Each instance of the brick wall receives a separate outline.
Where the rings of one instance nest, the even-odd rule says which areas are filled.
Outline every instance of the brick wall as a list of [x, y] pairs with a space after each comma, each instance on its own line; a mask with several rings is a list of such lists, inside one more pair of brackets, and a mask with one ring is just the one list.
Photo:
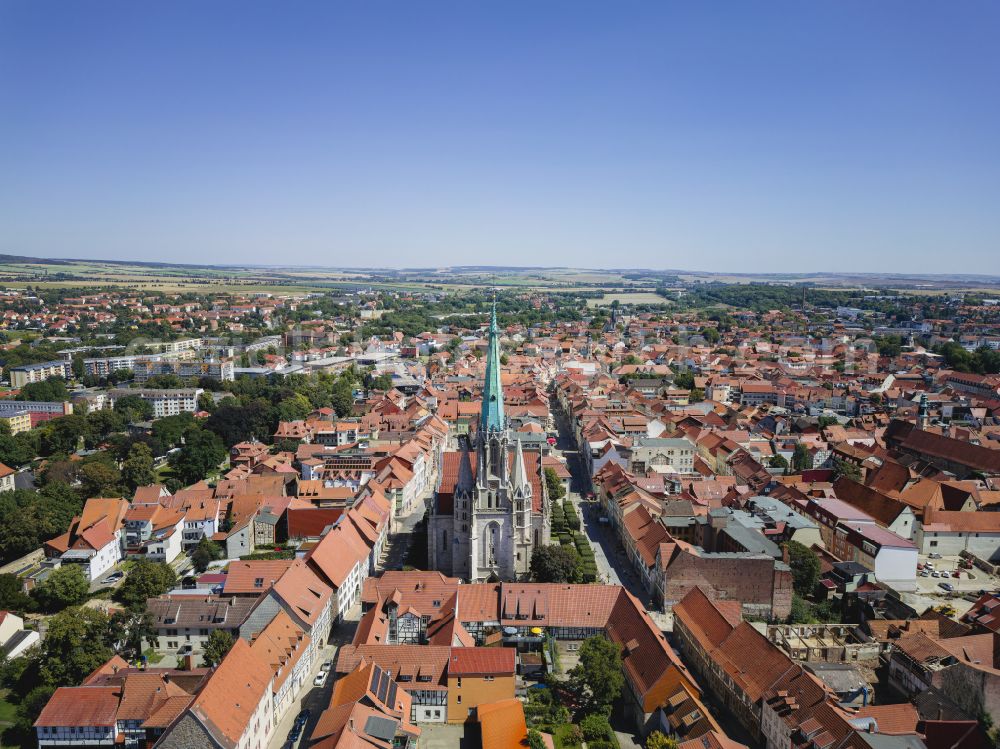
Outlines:
[[789, 571], [775, 569], [776, 561], [770, 558], [735, 555], [692, 554], [680, 553], [674, 559], [665, 572], [663, 589], [664, 607], [668, 609], [696, 586], [700, 586], [712, 597], [724, 600], [736, 600], [741, 602], [747, 615], [785, 619], [790, 611], [792, 595], [792, 584], [791, 575]]

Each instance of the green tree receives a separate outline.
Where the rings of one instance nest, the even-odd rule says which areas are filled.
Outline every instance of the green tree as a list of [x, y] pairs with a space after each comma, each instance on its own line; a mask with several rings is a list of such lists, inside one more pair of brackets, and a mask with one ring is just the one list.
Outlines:
[[211, 393], [207, 392], [203, 392], [198, 397], [197, 404], [198, 410], [210, 413], [214, 410], [215, 401]]
[[565, 494], [565, 490], [561, 481], [553, 468], [548, 467], [544, 469], [544, 475], [549, 499], [552, 501], [558, 501], [562, 499]]
[[0, 421], [0, 463], [15, 468], [23, 466], [30, 462], [38, 453], [39, 439], [40, 433], [35, 430], [20, 433], [16, 435], [11, 435], [9, 425], [4, 421]]
[[234, 639], [230, 633], [224, 630], [216, 629], [211, 632], [205, 645], [203, 652], [203, 666], [210, 667], [218, 665], [223, 659], [232, 647], [234, 643]]
[[108, 616], [99, 610], [79, 607], [64, 610], [50, 619], [46, 635], [41, 644], [38, 663], [41, 682], [50, 686], [65, 686], [78, 684], [113, 655], [111, 633]]
[[208, 474], [217, 469], [219, 465], [226, 457], [226, 449], [222, 441], [216, 434], [203, 429], [193, 428], [186, 433], [185, 443], [181, 449], [171, 455], [169, 459], [170, 465], [179, 480], [185, 484], [192, 484], [205, 478]]
[[80, 470], [81, 490], [86, 497], [112, 497], [121, 495], [121, 473], [114, 465], [100, 461], [92, 461], [83, 465]]
[[795, 446], [793, 453], [791, 465], [793, 472], [800, 473], [805, 470], [813, 469], [813, 455], [804, 443], [798, 442]]
[[305, 419], [308, 414], [313, 410], [310, 401], [302, 394], [296, 393], [281, 401], [278, 406], [278, 418], [282, 421], [296, 421]]
[[679, 743], [676, 739], [665, 734], [656, 729], [647, 736], [645, 745], [647, 749], [677, 749]]
[[528, 732], [527, 736], [529, 749], [546, 749], [546, 744], [540, 732], [536, 729], [531, 728]]
[[224, 398], [205, 422], [205, 429], [216, 434], [221, 438], [226, 449], [238, 443], [255, 438], [266, 439], [275, 433], [278, 422], [278, 410], [265, 398], [253, 398], [244, 403]]
[[133, 610], [127, 609], [115, 613], [111, 618], [110, 625], [117, 638], [115, 644], [116, 648], [121, 654], [136, 658], [142, 655], [145, 641], [149, 641], [157, 636], [152, 614], [147, 610]]
[[579, 725], [583, 733], [584, 737], [588, 742], [605, 739], [610, 735], [612, 729], [607, 717], [603, 714], [595, 713], [586, 716], [580, 721]]
[[37, 548], [45, 541], [66, 532], [73, 517], [82, 509], [82, 503], [76, 491], [66, 483], [52, 481], [46, 483], [39, 491], [17, 490], [0, 494], [0, 560], [11, 561]]
[[175, 587], [177, 580], [176, 573], [170, 565], [163, 563], [143, 560], [135, 564], [116, 593], [116, 599], [133, 611], [141, 611], [146, 608], [147, 600], [163, 594]]
[[116, 400], [114, 406], [114, 411], [122, 415], [129, 423], [133, 423], [145, 421], [152, 419], [154, 412], [152, 404], [146, 400], [137, 395], [126, 395]]
[[81, 567], [77, 565], [67, 564], [56, 569], [43, 581], [33, 589], [32, 595], [43, 610], [53, 612], [83, 603], [87, 598], [89, 590], [89, 582]]
[[335, 410], [339, 417], [346, 417], [351, 415], [353, 411], [354, 400], [353, 395], [353, 387], [350, 381], [342, 377], [338, 379], [331, 393], [331, 405]]
[[579, 582], [581, 575], [581, 560], [573, 547], [569, 545], [561, 545], [551, 544], [536, 547], [532, 554], [530, 565], [532, 580], [537, 582], [556, 583], [572, 583]]
[[393, 388], [393, 379], [390, 373], [385, 372], [371, 379], [370, 389], [378, 390], [387, 392]]
[[211, 562], [223, 558], [224, 554], [223, 548], [218, 544], [206, 538], [202, 538], [191, 555], [192, 564], [197, 572], [202, 573], [207, 569]]
[[792, 602], [788, 619], [788, 623], [793, 624], [803, 624], [815, 622], [810, 605], [806, 600], [797, 594], [793, 594]]
[[803, 596], [811, 595], [818, 581], [820, 570], [820, 561], [816, 554], [808, 547], [798, 541], [789, 541], [785, 544], [789, 557], [789, 564], [793, 578], [793, 587], [796, 593]]
[[91, 434], [90, 425], [85, 415], [77, 414], [71, 414], [50, 420], [40, 427], [40, 452], [45, 455], [51, 455], [55, 453], [69, 454], [75, 452], [79, 447], [80, 440], [85, 439]]
[[861, 481], [862, 476], [860, 467], [853, 463], [839, 458], [834, 458], [832, 467], [834, 478], [844, 477], [851, 480], [859, 482]]
[[103, 409], [90, 412], [86, 415], [90, 433], [89, 438], [93, 446], [98, 442], [107, 438], [112, 434], [124, 430], [126, 423], [122, 415], [112, 410]]
[[24, 613], [33, 609], [34, 603], [30, 596], [24, 592], [21, 580], [15, 574], [0, 574], [0, 610], [5, 610]]
[[687, 370], [683, 370], [674, 374], [673, 381], [674, 386], [680, 389], [690, 390], [694, 388], [695, 383], [693, 373]]
[[570, 672], [569, 684], [580, 700], [598, 711], [606, 711], [620, 695], [624, 684], [621, 655], [618, 645], [602, 636], [594, 636], [583, 641], [579, 653], [579, 663]]
[[149, 446], [142, 442], [138, 442], [133, 444], [129, 451], [129, 455], [123, 463], [121, 471], [121, 478], [129, 492], [133, 494], [137, 487], [152, 485], [155, 480], [153, 456]]
[[187, 432], [197, 425], [194, 416], [188, 412], [165, 417], [153, 422], [152, 429], [153, 436], [165, 450], [170, 449], [179, 445]]
[[783, 456], [779, 454], [775, 454], [770, 458], [769, 463], [770, 467], [776, 468], [787, 469], [789, 465], [787, 460]]
[[30, 383], [23, 386], [16, 397], [16, 400], [27, 401], [69, 401], [69, 392], [66, 387], [66, 380], [61, 377], [52, 377], [40, 382]]

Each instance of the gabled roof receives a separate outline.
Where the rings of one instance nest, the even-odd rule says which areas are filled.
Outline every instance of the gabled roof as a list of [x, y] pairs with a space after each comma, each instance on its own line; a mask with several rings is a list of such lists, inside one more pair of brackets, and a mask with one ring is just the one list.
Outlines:
[[34, 727], [110, 727], [115, 725], [121, 690], [117, 687], [60, 687], [53, 694], [34, 723]]
[[481, 675], [514, 675], [516, 663], [515, 650], [510, 648], [452, 647], [448, 664], [448, 676]]
[[273, 675], [270, 667], [262, 660], [254, 655], [250, 645], [241, 638], [237, 638], [232, 648], [210, 677], [190, 708], [191, 712], [224, 749], [235, 749], [248, 726], [252, 717], [261, 701], [270, 698], [270, 687]]
[[508, 699], [492, 703], [480, 704], [477, 709], [477, 716], [480, 726], [482, 749], [523, 749], [527, 744], [527, 728], [522, 703], [517, 699]]

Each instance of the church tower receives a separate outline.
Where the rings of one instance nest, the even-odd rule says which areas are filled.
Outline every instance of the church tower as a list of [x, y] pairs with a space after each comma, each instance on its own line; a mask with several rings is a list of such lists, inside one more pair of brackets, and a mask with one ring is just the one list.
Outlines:
[[501, 373], [499, 335], [494, 301], [491, 317], [482, 404], [474, 439], [465, 438], [461, 441], [458, 476], [454, 491], [452, 573], [474, 582], [490, 580], [514, 580], [527, 577], [534, 540], [541, 535], [532, 531], [538, 523], [533, 516], [533, 488], [520, 440], [514, 440], [505, 417]]

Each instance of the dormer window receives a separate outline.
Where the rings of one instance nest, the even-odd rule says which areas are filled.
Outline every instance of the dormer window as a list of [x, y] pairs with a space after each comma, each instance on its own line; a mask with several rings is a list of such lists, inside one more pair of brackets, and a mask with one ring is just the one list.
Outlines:
[[257, 588], [261, 588], [263, 587], [264, 579], [259, 577], [254, 579], [254, 587]]

